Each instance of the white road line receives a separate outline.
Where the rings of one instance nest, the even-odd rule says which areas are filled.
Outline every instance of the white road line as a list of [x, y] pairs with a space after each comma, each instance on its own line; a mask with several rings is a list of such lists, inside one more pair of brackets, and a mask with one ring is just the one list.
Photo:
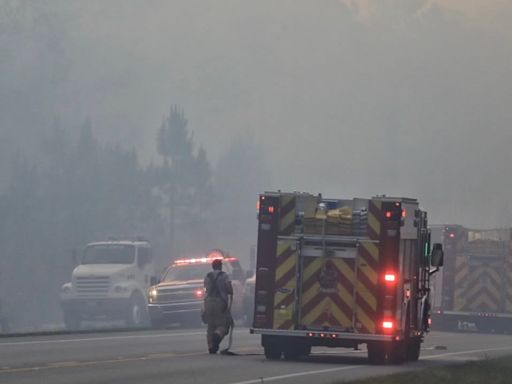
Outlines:
[[70, 343], [75, 342], [103, 341], [108, 340], [126, 340], [131, 339], [152, 338], [173, 337], [186, 336], [205, 335], [206, 330], [201, 332], [175, 333], [165, 333], [145, 335], [132, 335], [118, 336], [96, 337], [88, 338], [70, 339], [48, 340], [23, 341], [15, 342], [0, 342], [0, 347], [5, 346], [27, 345], [48, 344]]
[[256, 379], [249, 380], [232, 383], [230, 384], [259, 384], [274, 381], [292, 378], [310, 375], [326, 373], [348, 370], [362, 367], [359, 365], [357, 366], [349, 366], [319, 370], [302, 372], [288, 374], [270, 377], [263, 377]]

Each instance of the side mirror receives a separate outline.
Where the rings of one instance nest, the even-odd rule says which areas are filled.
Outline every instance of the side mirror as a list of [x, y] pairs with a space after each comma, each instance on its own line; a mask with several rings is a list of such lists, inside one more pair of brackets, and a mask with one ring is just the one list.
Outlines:
[[248, 279], [252, 279], [250, 278], [254, 277], [255, 274], [253, 270], [247, 270], [246, 273], [246, 277], [245, 275], [246, 280]]
[[431, 255], [431, 265], [434, 267], [442, 267], [444, 262], [444, 253], [442, 248], [442, 244], [438, 243], [434, 243]]
[[152, 276], [150, 279], [150, 285], [152, 286], [156, 285], [160, 283], [160, 279], [155, 276]]

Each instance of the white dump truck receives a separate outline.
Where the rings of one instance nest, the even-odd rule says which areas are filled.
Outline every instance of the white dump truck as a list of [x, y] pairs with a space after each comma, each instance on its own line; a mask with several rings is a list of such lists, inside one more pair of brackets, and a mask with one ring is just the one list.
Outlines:
[[72, 272], [71, 282], [64, 284], [61, 289], [60, 298], [66, 329], [79, 329], [83, 321], [100, 320], [124, 320], [127, 326], [140, 327], [149, 323], [149, 319], [147, 307], [147, 295], [148, 289], [155, 278], [155, 270], [150, 243], [145, 240], [120, 240], [89, 243], [85, 248], [79, 264]]

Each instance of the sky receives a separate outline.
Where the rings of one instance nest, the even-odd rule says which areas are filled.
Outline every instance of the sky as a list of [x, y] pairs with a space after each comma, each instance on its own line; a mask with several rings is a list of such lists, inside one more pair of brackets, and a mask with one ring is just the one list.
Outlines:
[[[261, 189], [302, 190], [334, 197], [365, 197], [382, 194], [418, 197], [434, 223], [460, 223], [472, 227], [512, 226], [511, 175], [512, 113], [512, 28], [509, 23], [512, 7], [509, 1], [458, 0], [312, 1], [291, 0], [242, 2], [238, 1], [151, 0], [29, 1], [1, 0], [0, 7], [0, 45], [2, 49], [0, 85], [0, 147], [3, 164], [12, 148], [26, 151], [40, 140], [40, 131], [57, 124], [75, 130], [88, 117], [101, 139], [137, 147], [146, 163], [155, 159], [155, 135], [171, 104], [183, 106], [197, 143], [203, 145], [215, 166], [232, 143], [245, 134], [253, 137], [271, 171], [271, 179]], [[0, 184], [6, 173], [0, 173]]]

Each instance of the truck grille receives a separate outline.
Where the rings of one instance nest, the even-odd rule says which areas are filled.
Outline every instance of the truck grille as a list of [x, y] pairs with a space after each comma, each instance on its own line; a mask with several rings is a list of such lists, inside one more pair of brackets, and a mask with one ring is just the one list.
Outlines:
[[75, 281], [75, 285], [78, 296], [89, 297], [93, 297], [104, 296], [108, 295], [110, 286], [110, 281], [109, 277], [77, 277]]
[[195, 290], [190, 288], [185, 290], [174, 290], [158, 289], [158, 295], [156, 301], [158, 303], [176, 303], [186, 301], [195, 300], [199, 300], [194, 294]]

